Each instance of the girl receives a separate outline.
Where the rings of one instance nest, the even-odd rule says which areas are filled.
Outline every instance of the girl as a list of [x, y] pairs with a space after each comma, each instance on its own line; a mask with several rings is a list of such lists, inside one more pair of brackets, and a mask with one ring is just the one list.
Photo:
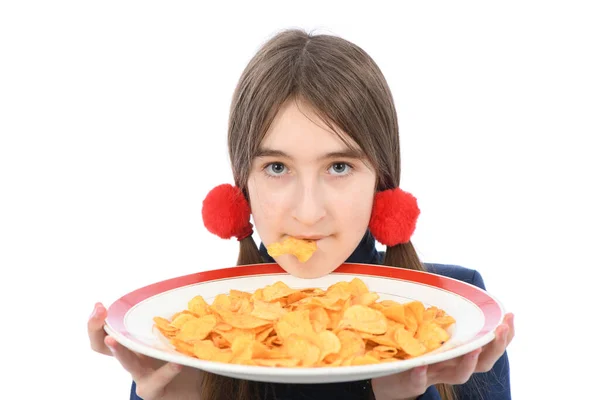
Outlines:
[[[462, 267], [421, 263], [410, 241], [418, 210], [414, 197], [399, 188], [400, 172], [399, 136], [396, 113], [390, 89], [375, 62], [359, 47], [338, 37], [323, 35], [311, 35], [299, 30], [288, 30], [276, 35], [261, 48], [244, 71], [234, 94], [230, 116], [228, 143], [236, 187], [219, 186], [218, 191], [238, 190], [243, 203], [250, 207], [255, 227], [262, 241], [258, 247], [251, 237], [252, 226], [248, 220], [228, 221], [230, 232], [222, 232], [206, 222], [208, 229], [224, 238], [236, 236], [240, 243], [239, 265], [276, 261], [290, 274], [301, 277], [316, 277], [328, 274], [345, 261], [378, 264], [427, 271], [452, 277], [485, 288], [480, 273]], [[390, 376], [359, 382], [311, 385], [273, 384], [237, 380], [157, 361], [132, 353], [104, 334], [103, 325], [107, 310], [99, 303], [88, 324], [90, 340], [94, 351], [114, 355], [134, 379], [130, 398], [147, 400], [192, 398], [211, 399], [374, 399], [378, 400], [425, 399], [461, 400], [472, 399], [510, 399], [509, 365], [505, 349], [514, 336], [513, 316], [509, 313], [491, 343], [465, 356]], [[272, 260], [264, 245], [280, 241], [287, 236], [316, 240], [318, 249], [307, 262], [301, 263], [292, 255], [283, 255]], [[395, 215], [398, 225], [383, 226], [377, 219], [380, 215]], [[387, 245], [387, 250], [380, 253], [375, 249], [375, 239]]]

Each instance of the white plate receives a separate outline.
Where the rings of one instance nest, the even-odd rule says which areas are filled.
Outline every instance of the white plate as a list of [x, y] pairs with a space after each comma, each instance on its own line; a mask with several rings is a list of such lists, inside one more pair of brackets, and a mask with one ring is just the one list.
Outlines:
[[[504, 316], [503, 306], [485, 291], [461, 281], [429, 273], [384, 266], [363, 264], [344, 264], [327, 276], [314, 279], [302, 279], [288, 275], [278, 264], [258, 264], [203, 272], [175, 278], [146, 286], [123, 296], [109, 307], [105, 330], [120, 343], [131, 350], [152, 357], [231, 377], [257, 381], [287, 383], [322, 383], [363, 380], [398, 373], [415, 367], [447, 360], [463, 355], [484, 345], [493, 340], [495, 328], [500, 324]], [[177, 312], [186, 309], [189, 300], [199, 293], [210, 304], [215, 296], [233, 289], [251, 292], [280, 280], [293, 288], [315, 287], [324, 289], [340, 280], [349, 281], [356, 276], [363, 280], [370, 290], [379, 294], [381, 300], [394, 300], [402, 303], [414, 300], [420, 301], [426, 306], [438, 306], [457, 321], [450, 329], [451, 337], [441, 348], [416, 358], [371, 365], [336, 367], [298, 368], [264, 367], [221, 363], [202, 360], [179, 353], [153, 327], [153, 317], [158, 316], [169, 318]]]

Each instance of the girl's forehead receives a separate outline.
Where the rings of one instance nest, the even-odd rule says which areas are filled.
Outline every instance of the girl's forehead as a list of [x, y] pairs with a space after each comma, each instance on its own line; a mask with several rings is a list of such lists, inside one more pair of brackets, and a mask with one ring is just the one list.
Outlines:
[[313, 154], [336, 152], [347, 152], [362, 153], [357, 143], [347, 134], [339, 129], [335, 133], [308, 105], [291, 101], [285, 104], [274, 119], [259, 147], [262, 152], [275, 150], [290, 153], [304, 153], [309, 152]]

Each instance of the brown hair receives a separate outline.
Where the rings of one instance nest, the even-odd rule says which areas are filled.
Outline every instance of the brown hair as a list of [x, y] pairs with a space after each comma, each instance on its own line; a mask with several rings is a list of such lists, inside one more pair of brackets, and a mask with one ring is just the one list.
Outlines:
[[[310, 105], [317, 116], [344, 140], [343, 132], [355, 141], [375, 168], [377, 175], [377, 191], [398, 187], [400, 179], [400, 152], [397, 116], [391, 92], [381, 71], [371, 57], [357, 45], [336, 36], [321, 34], [315, 35], [296, 29], [281, 31], [265, 43], [251, 60], [243, 72], [234, 93], [231, 106], [228, 133], [228, 145], [235, 184], [242, 189], [247, 198], [247, 183], [253, 159], [274, 118], [284, 103], [290, 99], [301, 100]], [[228, 399], [249, 400], [257, 398], [261, 383], [246, 381], [205, 373], [201, 390], [203, 399]], [[425, 270], [410, 242], [386, 248], [384, 264], [407, 269]], [[251, 236], [240, 242], [238, 265], [259, 263], [263, 262], [256, 244]], [[452, 400], [454, 396], [451, 385], [437, 385], [443, 400]]]

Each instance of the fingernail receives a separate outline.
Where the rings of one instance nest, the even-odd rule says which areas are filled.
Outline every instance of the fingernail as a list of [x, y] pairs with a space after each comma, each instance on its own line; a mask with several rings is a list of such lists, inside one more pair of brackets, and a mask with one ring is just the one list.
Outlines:
[[89, 319], [92, 319], [96, 317], [98, 313], [98, 303], [96, 303], [94, 307], [93, 311], [90, 316]]
[[111, 339], [113, 338], [107, 336], [107, 337], [104, 342], [105, 342], [105, 344], [109, 349], [112, 353], [115, 353], [116, 349], [114, 343], [111, 341], [115, 339]]
[[183, 367], [182, 365], [173, 363], [171, 364], [171, 368], [172, 368], [176, 371], [181, 371]]

